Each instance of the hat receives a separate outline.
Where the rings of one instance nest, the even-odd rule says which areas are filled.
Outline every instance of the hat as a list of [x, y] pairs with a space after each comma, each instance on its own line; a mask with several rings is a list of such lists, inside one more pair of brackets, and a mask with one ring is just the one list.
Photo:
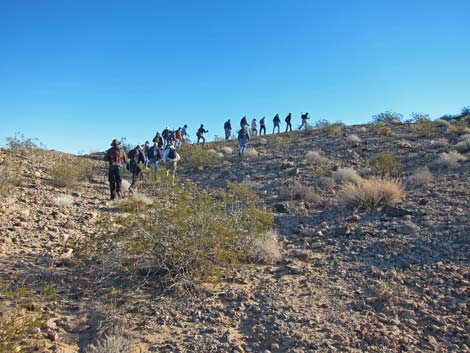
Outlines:
[[121, 144], [121, 143], [118, 139], [114, 139], [111, 144], [111, 146], [117, 146]]

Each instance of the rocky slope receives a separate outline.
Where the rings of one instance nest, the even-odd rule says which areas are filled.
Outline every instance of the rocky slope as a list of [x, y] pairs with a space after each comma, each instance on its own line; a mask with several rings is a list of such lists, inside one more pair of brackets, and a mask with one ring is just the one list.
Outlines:
[[[37, 341], [38, 352], [83, 352], [99, 330], [99, 303], [114, 303], [119, 319], [126, 323], [125, 335], [133, 340], [131, 352], [470, 352], [470, 211], [470, 164], [468, 153], [452, 163], [438, 162], [444, 153], [452, 151], [459, 137], [440, 132], [430, 137], [421, 137], [404, 125], [393, 126], [391, 136], [380, 136], [369, 126], [346, 127], [338, 134], [299, 132], [251, 139], [251, 156], [237, 157], [235, 142], [210, 144], [209, 148], [225, 153], [220, 164], [201, 171], [181, 170], [180, 179], [191, 179], [205, 189], [224, 188], [228, 179], [251, 185], [273, 211], [284, 257], [274, 265], [242, 265], [233, 271], [226, 271], [218, 282], [201, 284], [201, 292], [196, 296], [157, 295], [144, 286], [137, 286], [126, 290], [105, 286], [96, 268], [75, 268], [73, 245], [104, 231], [98, 224], [102, 214], [112, 212], [113, 205], [109, 203], [103, 163], [95, 162], [97, 172], [91, 180], [72, 190], [55, 186], [48, 172], [52, 164], [63, 163], [75, 164], [77, 157], [47, 151], [32, 158], [5, 151], [0, 151], [0, 160], [23, 159], [21, 184], [4, 194], [0, 210], [0, 274], [5, 282], [21, 284], [39, 290], [47, 283], [53, 284], [58, 298], [46, 305], [50, 316], [43, 333], [32, 335]], [[363, 178], [373, 174], [370, 162], [382, 151], [391, 151], [402, 165], [399, 173], [402, 179], [409, 179], [405, 200], [401, 204], [372, 210], [348, 209], [341, 205], [338, 168], [354, 168]], [[430, 166], [433, 176], [420, 183], [411, 183], [411, 176], [423, 166]], [[322, 151], [321, 158], [311, 151]]]

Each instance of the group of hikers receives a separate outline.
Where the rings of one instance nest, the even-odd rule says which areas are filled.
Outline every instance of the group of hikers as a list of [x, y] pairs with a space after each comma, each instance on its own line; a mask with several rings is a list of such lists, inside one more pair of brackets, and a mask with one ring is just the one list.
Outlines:
[[[129, 192], [133, 193], [138, 187], [137, 183], [142, 172], [142, 166], [148, 167], [151, 171], [156, 173], [158, 165], [161, 164], [165, 166], [167, 171], [167, 176], [171, 173], [174, 181], [176, 173], [177, 162], [181, 159], [177, 151], [183, 144], [189, 135], [187, 130], [188, 126], [185, 125], [175, 130], [166, 127], [161, 134], [157, 132], [151, 143], [147, 141], [142, 145], [137, 145], [126, 153], [121, 147], [121, 143], [118, 139], [114, 139], [111, 144], [111, 148], [107, 150], [104, 159], [109, 163], [108, 178], [110, 186], [111, 200], [122, 196], [122, 180], [124, 167], [128, 170], [131, 175], [131, 184], [129, 188]], [[241, 120], [237, 138], [239, 143], [239, 157], [243, 156], [251, 134], [252, 137], [266, 134], [266, 119], [265, 115], [260, 121], [259, 130], [257, 120], [253, 119], [250, 126], [245, 115]], [[202, 123], [196, 133], [197, 141], [198, 145], [202, 139], [202, 146], [204, 147], [206, 141], [204, 135], [207, 131]], [[232, 133], [232, 128], [230, 118], [224, 123], [225, 139], [229, 140]], [[281, 120], [278, 113], [273, 117], [273, 135], [277, 127], [277, 133], [280, 133], [280, 128]], [[309, 112], [301, 114], [302, 123], [299, 128], [308, 127]], [[286, 132], [292, 131], [292, 123], [291, 125], [292, 114], [290, 113], [285, 117], [286, 127]]]

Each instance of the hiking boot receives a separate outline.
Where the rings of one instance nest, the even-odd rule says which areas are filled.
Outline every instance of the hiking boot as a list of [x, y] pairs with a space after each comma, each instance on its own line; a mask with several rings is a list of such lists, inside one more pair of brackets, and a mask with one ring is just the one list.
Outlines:
[[134, 193], [134, 189], [133, 191], [132, 187], [129, 187], [128, 191], [132, 194]]

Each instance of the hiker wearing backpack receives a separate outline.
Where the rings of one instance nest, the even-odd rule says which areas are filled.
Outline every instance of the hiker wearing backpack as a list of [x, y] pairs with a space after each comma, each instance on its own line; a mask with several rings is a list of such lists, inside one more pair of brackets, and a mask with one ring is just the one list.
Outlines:
[[302, 123], [299, 128], [300, 131], [303, 128], [301, 127], [305, 127], [305, 131], [307, 128], [307, 121], [309, 118], [309, 114], [307, 111], [305, 114], [301, 114], [301, 117]]
[[182, 129], [182, 133], [183, 139], [182, 141], [184, 142], [184, 138], [187, 137], [189, 137], [189, 135], [187, 131], [188, 126], [186, 125], [188, 124], [185, 124]]
[[224, 123], [225, 139], [225, 140], [229, 140], [231, 135], [232, 128], [230, 119], [229, 119]]
[[163, 139], [160, 133], [158, 132], [157, 132], [155, 137], [154, 137], [152, 141], [155, 143], [157, 143], [158, 148], [161, 149], [163, 148]]
[[170, 131], [169, 127], [166, 127], [162, 132], [162, 136], [164, 141], [165, 147], [168, 143], [168, 141], [170, 137], [171, 129]]
[[202, 147], [204, 147], [205, 143], [205, 139], [203, 135], [203, 134], [208, 132], [208, 130], [205, 130], [203, 125], [202, 123], [196, 134], [197, 138], [197, 143], [198, 145], [201, 138], [202, 140]]
[[182, 144], [183, 143], [183, 139], [182, 128], [180, 127], [176, 130], [175, 135], [175, 148], [179, 148]]
[[122, 191], [121, 193], [122, 183], [122, 178], [123, 166], [126, 165], [126, 158], [124, 153], [120, 147], [120, 142], [118, 139], [114, 139], [111, 144], [112, 148], [108, 149], [105, 155], [104, 160], [109, 163], [108, 179], [110, 186], [111, 200], [113, 200], [117, 197], [115, 196], [122, 197]]
[[143, 151], [145, 158], [145, 167], [148, 167], [149, 165], [149, 163], [148, 152], [151, 146], [150, 143], [150, 141], [146, 141], [144, 147], [143, 146]]
[[251, 135], [253, 138], [256, 137], [258, 132], [257, 127], [257, 120], [255, 119], [253, 119], [251, 125]]
[[162, 159], [161, 153], [157, 143], [155, 141], [153, 145], [154, 146], [151, 146], [148, 152], [149, 165], [151, 169], [152, 172], [157, 173], [158, 162]]
[[286, 131], [284, 132], [288, 132], [288, 130], [292, 131], [292, 129], [291, 120], [292, 116], [290, 112], [286, 117], [285, 119], [286, 125]]
[[250, 138], [250, 137], [246, 128], [242, 128], [239, 132], [238, 134], [239, 148], [239, 156], [242, 157], [245, 151], [246, 147], [247, 144]]
[[246, 128], [248, 128], [249, 125], [247, 121], [247, 117], [245, 116], [243, 116], [240, 122], [240, 125], [241, 129]]
[[259, 135], [266, 134], [266, 118], [264, 115], [263, 117], [260, 121], [260, 126]]
[[139, 163], [145, 163], [145, 158], [142, 147], [138, 145], [128, 153], [128, 158], [130, 162], [130, 170], [129, 170], [132, 174], [132, 182], [130, 188], [129, 186], [129, 190], [132, 194], [137, 188], [137, 182], [142, 170], [139, 165]]
[[280, 125], [281, 121], [279, 115], [280, 114], [276, 114], [274, 118], [273, 119], [273, 125], [274, 123], [273, 131], [273, 135], [275, 132], [276, 127], [278, 130], [278, 135], [280, 132]]
[[173, 144], [173, 141], [170, 140], [168, 145], [165, 150], [163, 156], [163, 160], [167, 171], [167, 175], [168, 177], [171, 171], [172, 177], [172, 181], [174, 185], [175, 179], [177, 166], [177, 162], [181, 159]]

